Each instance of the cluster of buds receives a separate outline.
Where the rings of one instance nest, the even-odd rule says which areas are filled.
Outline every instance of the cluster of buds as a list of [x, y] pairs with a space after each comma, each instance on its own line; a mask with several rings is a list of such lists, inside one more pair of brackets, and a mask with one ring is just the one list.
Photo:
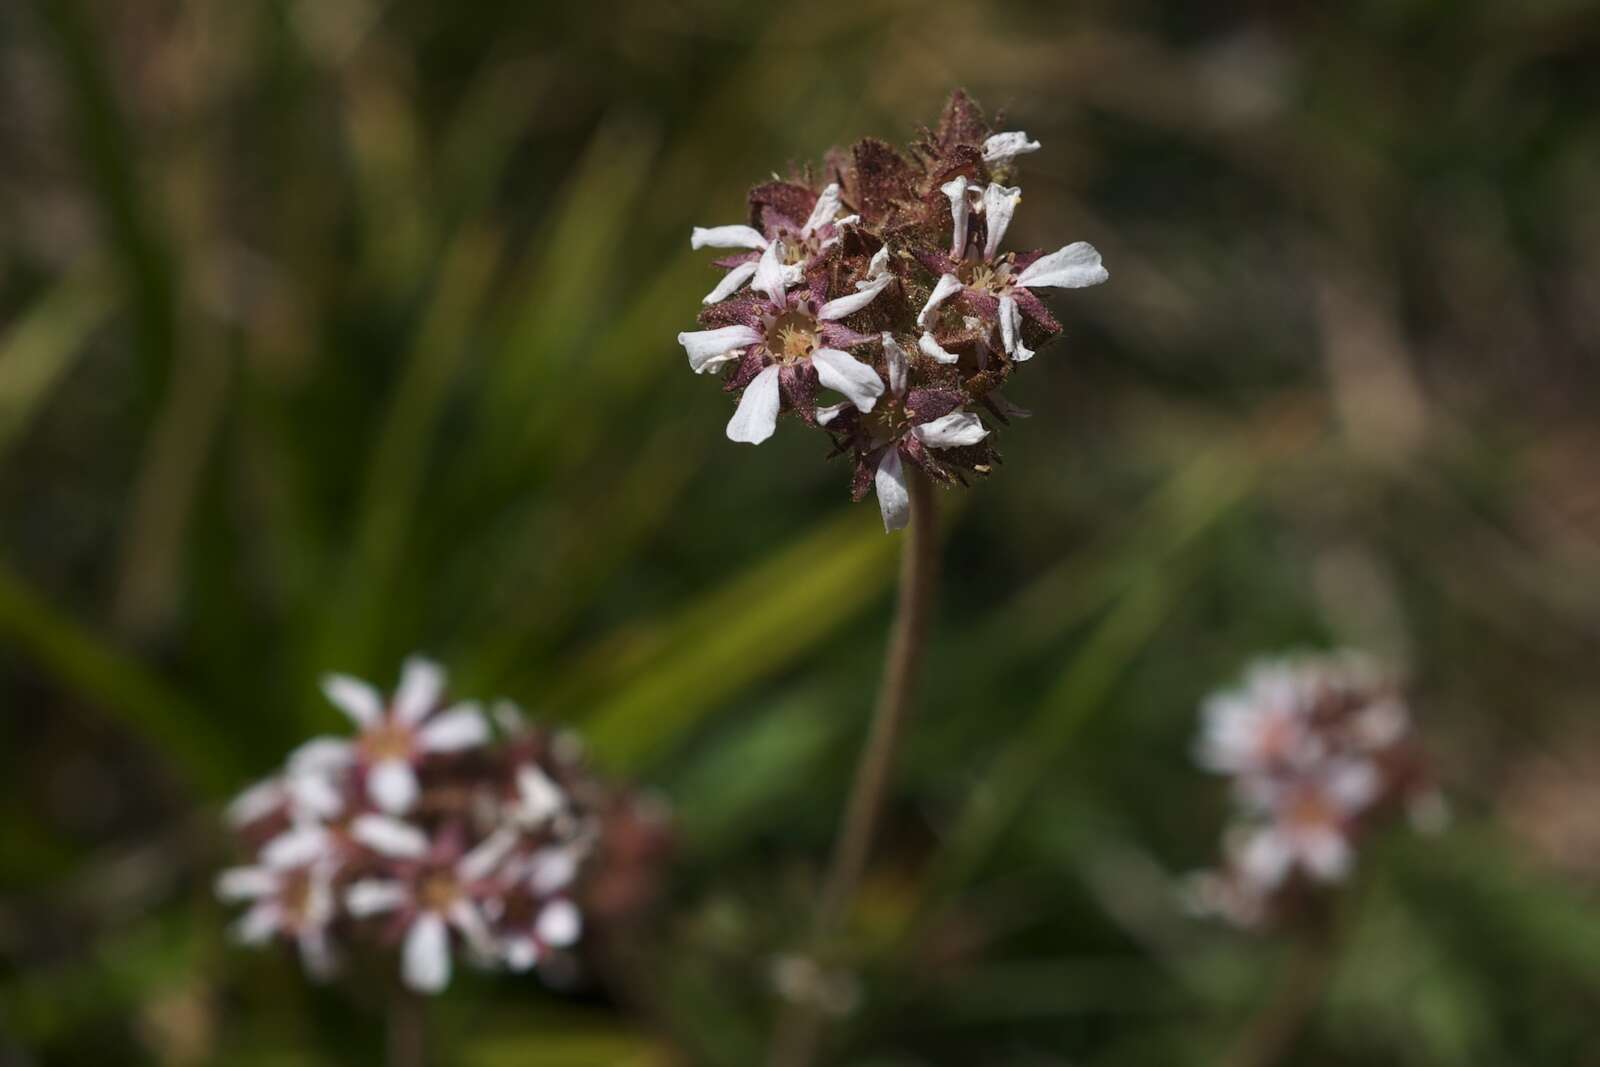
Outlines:
[[593, 880], [592, 859], [605, 854], [607, 827], [630, 802], [585, 771], [581, 745], [574, 736], [529, 725], [513, 705], [502, 701], [489, 716], [474, 702], [446, 704], [444, 672], [431, 661], [414, 657], [405, 663], [397, 690], [388, 700], [366, 683], [339, 674], [324, 679], [323, 692], [356, 726], [353, 738], [314, 738], [293, 751], [281, 772], [243, 792], [229, 807], [226, 816], [252, 857], [250, 864], [223, 871], [216, 887], [223, 900], [248, 904], [234, 931], [241, 942], [258, 945], [282, 939], [296, 945], [307, 971], [317, 978], [331, 974], [347, 948], [359, 945], [399, 947], [402, 981], [419, 992], [438, 992], [448, 984], [456, 954], [484, 967], [525, 971], [559, 956], [577, 942], [584, 924], [579, 905], [580, 879]]
[[1420, 829], [1438, 828], [1445, 816], [1442, 800], [1426, 779], [1422, 759], [1412, 737], [1409, 712], [1395, 680], [1366, 655], [1347, 651], [1326, 655], [1267, 660], [1251, 666], [1240, 688], [1212, 696], [1204, 704], [1196, 759], [1203, 768], [1233, 779], [1237, 818], [1224, 835], [1225, 863], [1220, 871], [1202, 872], [1191, 880], [1189, 898], [1195, 909], [1249, 928], [1280, 917], [1313, 899], [1314, 890], [1344, 881], [1352, 871], [1360, 839], [1396, 813], [1405, 811]]
[[[809, 170], [758, 186], [749, 193], [749, 224], [694, 229], [690, 245], [728, 251], [715, 265], [727, 272], [704, 300], [700, 329], [677, 336], [696, 374], [722, 370], [727, 390], [740, 396], [726, 433], [733, 441], [757, 444], [771, 436], [782, 411], [832, 436], [834, 453], [855, 459], [854, 500], [875, 490], [887, 530], [906, 525], [910, 508], [904, 463], [914, 464], [938, 482], [965, 484], [967, 474], [986, 474], [998, 459], [984, 415], [999, 424], [1020, 413], [997, 392], [1013, 371], [1062, 330], [1037, 291], [1098, 285], [1109, 277], [1095, 248], [1081, 241], [1048, 253], [1001, 251], [1022, 191], [1009, 184], [1017, 157], [1041, 147], [1021, 131], [995, 132], [969, 98], [957, 92], [938, 124], [902, 151], [877, 140], [862, 140], [848, 153], [829, 153], [820, 180]], [[844, 399], [822, 404], [821, 389]]]

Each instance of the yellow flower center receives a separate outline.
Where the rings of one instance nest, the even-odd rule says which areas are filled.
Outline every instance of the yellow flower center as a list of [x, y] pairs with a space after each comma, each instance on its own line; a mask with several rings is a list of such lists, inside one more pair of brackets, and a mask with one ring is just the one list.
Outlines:
[[794, 310], [779, 316], [768, 329], [768, 348], [779, 362], [789, 365], [809, 357], [819, 346], [816, 321], [810, 316]]

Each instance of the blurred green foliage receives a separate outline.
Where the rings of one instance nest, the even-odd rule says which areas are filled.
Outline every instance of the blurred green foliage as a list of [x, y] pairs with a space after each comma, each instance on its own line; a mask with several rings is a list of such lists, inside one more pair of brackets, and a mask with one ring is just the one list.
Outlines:
[[836, 1025], [830, 1063], [1163, 1064], [1222, 1063], [1295, 980], [1294, 938], [1237, 936], [1182, 915], [1172, 880], [1211, 859], [1226, 798], [1187, 758], [1196, 702], [1259, 652], [1345, 642], [1403, 664], [1458, 819], [1445, 837], [1385, 840], [1345, 895], [1325, 981], [1286, 1061], [1301, 1064], [1591, 1063], [1600, 995], [1600, 736], [1593, 723], [1600, 624], [1600, 199], [1600, 9], [1584, 1], [1195, 6], [1165, 0], [1072, 4], [618, 2], [576, 6], [364, 0], [25, 0], [0, 14], [0, 775], [0, 1063], [376, 1063], [383, 1029], [370, 989], [307, 987], [288, 958], [227, 949], [208, 880], [226, 858], [215, 807], [310, 731], [338, 725], [313, 684], [332, 667], [387, 680], [408, 650], [439, 655], [464, 693], [507, 696], [586, 729], [601, 764], [662, 791], [678, 815], [678, 853], [650, 922], [595, 958], [592, 979], [570, 995], [518, 980], [465, 978], [437, 1006], [435, 1036], [449, 1064], [759, 1063], [773, 1012], [770, 961], [797, 946], [872, 698], [897, 548], [808, 434], [784, 432], [757, 450], [721, 438], [729, 400], [689, 372], [674, 341], [715, 276], [685, 241], [690, 225], [739, 221], [749, 183], [864, 134], [903, 139], [959, 84], [1046, 143], [1023, 163], [1019, 245], [1093, 240], [1113, 282], [1057, 301], [1068, 335], [1021, 378], [1013, 398], [1037, 413], [1004, 433], [1005, 467], [949, 507], [947, 563], [929, 677], [881, 848], [838, 964], [860, 978], [860, 1007]]

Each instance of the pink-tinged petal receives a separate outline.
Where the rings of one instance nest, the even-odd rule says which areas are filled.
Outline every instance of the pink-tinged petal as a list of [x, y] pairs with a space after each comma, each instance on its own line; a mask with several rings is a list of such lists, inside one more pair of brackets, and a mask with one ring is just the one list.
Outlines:
[[829, 301], [818, 310], [818, 319], [824, 321], [834, 321], [845, 318], [870, 304], [888, 285], [894, 279], [890, 278], [882, 278], [875, 282], [871, 286], [856, 293]]
[[886, 331], [881, 334], [881, 343], [886, 359], [889, 392], [894, 396], [901, 396], [905, 393], [907, 372], [907, 357], [904, 350], [890, 333]]
[[743, 325], [732, 325], [710, 330], [679, 332], [677, 342], [684, 347], [692, 370], [699, 375], [737, 358], [744, 348], [762, 341], [762, 334], [756, 329]]
[[414, 899], [411, 889], [399, 881], [369, 879], [357, 882], [350, 886], [344, 897], [346, 909], [353, 918], [360, 919], [391, 912], [410, 906]]
[[555, 947], [567, 947], [577, 942], [582, 933], [582, 918], [578, 908], [570, 900], [560, 899], [549, 902], [541, 911], [536, 922], [536, 936], [545, 944]]
[[840, 209], [840, 186], [836, 183], [830, 183], [819, 196], [807, 220], [801, 230], [802, 236], [809, 236], [822, 226], [834, 220]]
[[904, 528], [910, 520], [910, 498], [897, 448], [891, 446], [885, 452], [877, 467], [874, 483], [885, 531], [890, 532]]
[[953, 258], [960, 259], [964, 251], [967, 241], [970, 206], [967, 199], [968, 179], [965, 175], [960, 175], [939, 187], [950, 201], [953, 224], [951, 254]]
[[943, 348], [936, 340], [931, 333], [925, 332], [919, 339], [918, 344], [919, 350], [936, 362], [948, 365], [959, 362], [959, 356]]
[[400, 724], [413, 725], [419, 722], [437, 707], [444, 688], [444, 673], [441, 667], [433, 661], [419, 656], [411, 656], [402, 664], [402, 676], [393, 700], [393, 715]]
[[770, 438], [775, 431], [777, 416], [780, 408], [779, 367], [774, 365], [763, 369], [746, 388], [735, 413], [727, 424], [726, 435], [733, 442], [759, 444]]
[[423, 831], [409, 823], [391, 816], [368, 813], [356, 817], [350, 824], [350, 835], [354, 840], [375, 852], [394, 859], [416, 860], [425, 856], [429, 847], [429, 838]]
[[333, 842], [331, 836], [323, 826], [312, 824], [302, 824], [293, 827], [269, 841], [260, 850], [260, 860], [267, 866], [277, 869], [282, 869], [307, 866], [330, 855]]
[[234, 902], [257, 899], [275, 893], [282, 881], [277, 871], [264, 867], [236, 867], [222, 871], [215, 882], [215, 892], [218, 898], [226, 902]]
[[1031, 288], [1044, 287], [1077, 288], [1103, 283], [1109, 276], [1096, 249], [1086, 242], [1076, 242], [1037, 259], [1017, 276], [1016, 284]]
[[885, 389], [882, 380], [873, 368], [842, 351], [824, 348], [811, 353], [811, 364], [816, 371], [821, 385], [845, 395], [861, 412], [870, 412]]
[[428, 752], [453, 752], [485, 744], [489, 738], [489, 727], [479, 705], [475, 703], [462, 703], [429, 718], [416, 732], [416, 747]]
[[913, 432], [925, 445], [935, 448], [962, 447], [976, 445], [988, 435], [988, 431], [976, 415], [962, 411], [956, 411], [915, 427]]
[[406, 814], [416, 802], [420, 789], [414, 769], [409, 761], [403, 758], [387, 758], [374, 764], [367, 770], [366, 787], [368, 796], [376, 807], [391, 815]]
[[330, 775], [319, 772], [304, 772], [292, 770], [285, 786], [297, 815], [308, 816], [324, 820], [335, 819], [344, 812], [345, 798], [337, 783]]
[[693, 227], [691, 238], [691, 248], [697, 250], [708, 247], [715, 248], [742, 248], [756, 250], [764, 249], [768, 243], [766, 238], [758, 231], [750, 226], [740, 225], [725, 225], [710, 228]]
[[751, 284], [754, 289], [767, 295], [773, 304], [781, 306], [785, 304], [785, 295], [790, 276], [780, 257], [782, 253], [781, 240], [773, 240], [767, 247], [759, 260]]
[[1001, 186], [997, 183], [990, 183], [983, 193], [986, 233], [984, 257], [988, 262], [993, 260], [1008, 228], [1021, 197], [1021, 188]]
[[985, 140], [982, 151], [983, 161], [991, 165], [1003, 165], [1009, 163], [1018, 155], [1040, 150], [1040, 142], [1031, 140], [1024, 131], [1007, 131], [993, 135]]
[[357, 727], [364, 730], [373, 728], [380, 723], [383, 715], [383, 700], [377, 690], [366, 682], [344, 674], [330, 674], [323, 678], [321, 686], [324, 694], [329, 701], [350, 717]]
[[917, 317], [918, 327], [926, 328], [934, 313], [940, 305], [963, 288], [961, 281], [953, 274], [944, 274], [939, 279], [927, 302]]
[[736, 292], [752, 279], [757, 269], [757, 262], [752, 260], [740, 264], [729, 270], [715, 288], [702, 299], [702, 304], [709, 305], [718, 303]]
[[408, 930], [402, 950], [402, 976], [406, 985], [414, 991], [431, 994], [440, 992], [448, 985], [451, 973], [451, 964], [448, 928], [443, 917], [432, 911], [419, 914]]
[[350, 742], [341, 738], [319, 737], [304, 742], [292, 751], [286, 761], [291, 773], [316, 773], [325, 774], [344, 769], [355, 761], [355, 746]]
[[285, 917], [282, 907], [273, 901], [264, 901], [252, 907], [231, 929], [231, 935], [238, 943], [250, 946], [260, 946], [271, 940], [282, 927]]
[[1349, 814], [1358, 812], [1370, 805], [1378, 796], [1381, 786], [1381, 778], [1375, 766], [1366, 760], [1354, 760], [1341, 763], [1330, 770], [1325, 784], [1328, 795], [1339, 811]]

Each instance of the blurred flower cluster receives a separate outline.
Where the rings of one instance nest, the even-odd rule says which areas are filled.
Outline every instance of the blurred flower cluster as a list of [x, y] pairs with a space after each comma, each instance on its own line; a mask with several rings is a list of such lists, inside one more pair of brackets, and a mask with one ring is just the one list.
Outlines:
[[[904, 150], [870, 138], [826, 157], [820, 178], [807, 171], [757, 186], [749, 193], [749, 223], [694, 229], [691, 247], [723, 249], [723, 278], [705, 298], [700, 329], [677, 336], [695, 373], [723, 370], [727, 390], [741, 397], [726, 430], [733, 441], [759, 443], [771, 436], [782, 411], [831, 435], [835, 452], [855, 459], [854, 500], [875, 490], [887, 530], [905, 526], [910, 510], [904, 463], [914, 464], [940, 483], [964, 483], [968, 474], [987, 474], [997, 458], [983, 414], [999, 424], [1024, 413], [1001, 397], [998, 387], [1062, 329], [1038, 295], [1040, 289], [1094, 286], [1109, 277], [1095, 248], [1081, 241], [1050, 252], [1001, 250], [1022, 190], [1007, 184], [1017, 157], [1041, 148], [1022, 131], [995, 131], [970, 99], [957, 92], [938, 123]], [[823, 404], [821, 389], [844, 399]]]
[[373, 686], [340, 674], [324, 679], [323, 692], [356, 726], [353, 738], [315, 737], [292, 752], [282, 770], [236, 797], [226, 815], [253, 860], [221, 873], [216, 890], [224, 900], [248, 905], [234, 932], [245, 944], [292, 941], [312, 976], [328, 976], [351, 946], [399, 946], [403, 982], [419, 992], [438, 992], [448, 984], [457, 954], [480, 966], [524, 971], [546, 963], [578, 942], [584, 923], [578, 890], [598, 884], [612, 901], [628, 905], [638, 897], [616, 883], [630, 880], [630, 853], [605, 870], [612, 827], [619, 827], [623, 852], [642, 825], [658, 823], [635, 798], [598, 780], [584, 769], [582, 746], [574, 735], [530, 725], [513, 705], [502, 701], [489, 716], [475, 702], [446, 703], [444, 674], [436, 664], [415, 656], [405, 663], [398, 687], [387, 701]]
[[1421, 829], [1437, 829], [1446, 818], [1444, 803], [1428, 781], [1411, 729], [1410, 715], [1395, 679], [1364, 654], [1346, 651], [1331, 654], [1264, 660], [1252, 665], [1239, 688], [1216, 694], [1204, 702], [1196, 759], [1204, 769], [1233, 778], [1236, 819], [1225, 833], [1223, 869], [1203, 872], [1190, 879], [1189, 900], [1196, 910], [1249, 928], [1279, 918], [1307, 901], [1315, 888], [1341, 882], [1351, 873], [1362, 836], [1394, 814], [1404, 812]]

